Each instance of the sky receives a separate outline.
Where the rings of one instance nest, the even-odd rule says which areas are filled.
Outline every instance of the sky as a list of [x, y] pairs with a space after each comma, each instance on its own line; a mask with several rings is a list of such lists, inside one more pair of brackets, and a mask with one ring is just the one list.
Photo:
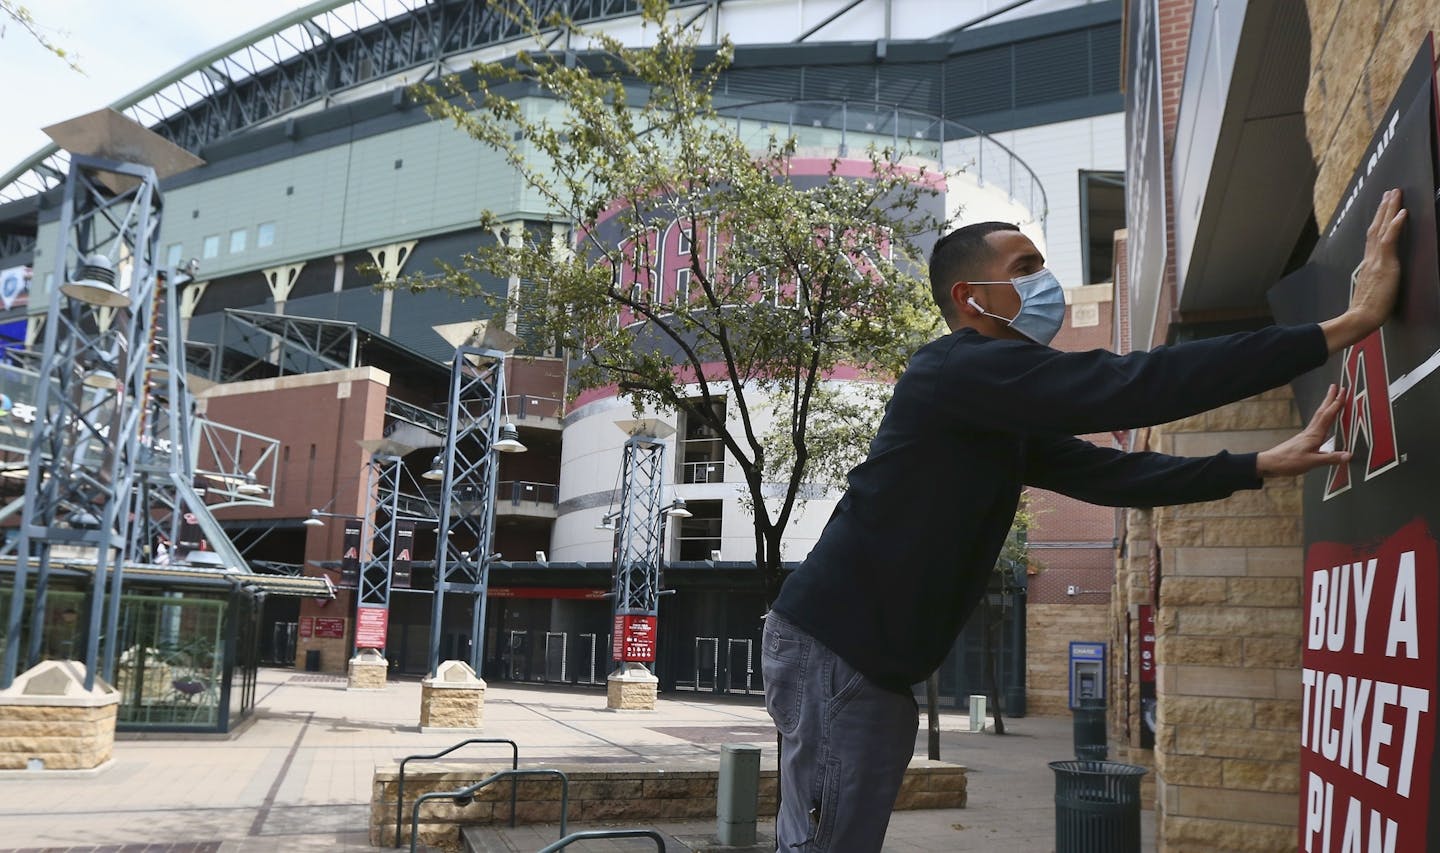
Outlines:
[[64, 61], [45, 51], [23, 28], [0, 15], [0, 114], [5, 132], [0, 134], [0, 173], [4, 173], [49, 142], [40, 128], [105, 106], [190, 59], [234, 37], [306, 5], [307, 0], [96, 0], [19, 0], [35, 17], [49, 39], [69, 52], [84, 73], [71, 70]]

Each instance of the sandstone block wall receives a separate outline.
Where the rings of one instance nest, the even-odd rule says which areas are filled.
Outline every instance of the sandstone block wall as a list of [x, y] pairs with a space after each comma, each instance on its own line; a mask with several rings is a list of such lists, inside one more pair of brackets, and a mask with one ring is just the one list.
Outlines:
[[[1302, 612], [1301, 494], [1298, 478], [1271, 479], [1263, 490], [1241, 492], [1223, 501], [1154, 509], [1152, 530], [1160, 551], [1160, 587], [1156, 619], [1158, 718], [1155, 755], [1159, 843], [1161, 853], [1293, 850], [1296, 840]], [[1236, 452], [1260, 450], [1294, 434], [1301, 423], [1285, 388], [1159, 428], [1151, 434], [1151, 448], [1181, 455], [1200, 455], [1226, 448]]]
[[484, 689], [437, 688], [426, 684], [422, 686], [420, 727], [471, 729], [481, 727], [483, 720]]
[[97, 707], [65, 707], [34, 705], [0, 705], [0, 770], [25, 770], [30, 759], [42, 759], [47, 770], [93, 769], [110, 760], [113, 748], [118, 704], [109, 704]]
[[1107, 604], [1028, 604], [1026, 608], [1026, 713], [1036, 715], [1067, 716], [1071, 714], [1068, 702], [1069, 681], [1068, 676], [1069, 643], [1073, 641], [1106, 642], [1110, 641], [1109, 608]]
[[1318, 170], [1313, 196], [1317, 220], [1322, 228], [1326, 225], [1397, 87], [1427, 32], [1440, 31], [1440, 5], [1431, 0], [1348, 0], [1307, 0], [1311, 34], [1310, 77], [1304, 106], [1307, 135]]
[[[560, 766], [569, 778], [569, 822], [685, 820], [714, 819], [716, 812], [718, 769], [664, 769], [651, 766], [596, 768], [592, 766]], [[458, 843], [459, 826], [508, 822], [511, 814], [512, 783], [504, 779], [478, 791], [472, 804], [458, 807], [452, 800], [429, 801], [421, 807], [419, 838], [425, 844], [454, 848]], [[916, 759], [908, 770], [895, 809], [964, 808], [967, 800], [967, 776], [962, 766]], [[407, 767], [401, 841], [408, 844], [413, 803], [423, 793], [458, 790], [506, 768], [447, 765], [432, 765], [420, 768]], [[372, 783], [369, 841], [374, 847], [396, 847], [395, 832], [398, 768], [390, 765], [377, 768]], [[558, 779], [538, 777], [519, 780], [514, 787], [517, 823], [554, 823], [560, 820], [562, 787]], [[774, 816], [777, 807], [775, 770], [761, 770], [758, 810], [762, 817]]]
[[626, 681], [612, 679], [607, 682], [607, 707], [611, 709], [624, 710], [654, 710], [657, 699], [657, 682]]
[[1155, 800], [1154, 749], [1141, 747], [1140, 659], [1139, 654], [1142, 628], [1139, 617], [1139, 607], [1152, 603], [1150, 573], [1153, 549], [1152, 511], [1143, 509], [1126, 510], [1124, 528], [1124, 550], [1117, 560], [1110, 612], [1111, 665], [1109, 673], [1108, 729], [1112, 759], [1145, 767], [1152, 771], [1141, 779], [1142, 807], [1152, 810]]

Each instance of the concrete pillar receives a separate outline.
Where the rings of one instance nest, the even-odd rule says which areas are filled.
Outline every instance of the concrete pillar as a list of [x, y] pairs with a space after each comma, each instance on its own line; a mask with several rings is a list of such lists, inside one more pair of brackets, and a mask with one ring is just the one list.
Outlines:
[[385, 690], [389, 662], [377, 649], [362, 649], [348, 661], [348, 690]]
[[651, 711], [655, 710], [658, 680], [642, 663], [626, 662], [607, 678], [607, 710], [636, 710]]
[[181, 341], [185, 340], [188, 336], [188, 327], [196, 309], [208, 286], [208, 281], [186, 283], [179, 289], [178, 300], [178, 313], [180, 321]]
[[[388, 244], [367, 249], [379, 273], [383, 285], [393, 285], [398, 279], [403, 267], [418, 241], [411, 241]], [[387, 287], [382, 294], [382, 303], [380, 323], [380, 331], [382, 335], [390, 335], [393, 306], [394, 289]]]
[[19, 676], [8, 689], [0, 691], [0, 771], [90, 770], [110, 765], [120, 694], [115, 688], [98, 680], [92, 690], [85, 690], [83, 667], [75, 661], [43, 661]]
[[756, 825], [758, 813], [759, 784], [761, 751], [758, 746], [743, 744], [724, 744], [722, 748], [717, 795], [717, 833], [720, 844], [730, 846], [749, 846], [757, 843]]
[[440, 664], [435, 674], [423, 680], [420, 715], [421, 732], [447, 731], [452, 732], [479, 731], [483, 723], [484, 696], [486, 684], [466, 662], [451, 659]]

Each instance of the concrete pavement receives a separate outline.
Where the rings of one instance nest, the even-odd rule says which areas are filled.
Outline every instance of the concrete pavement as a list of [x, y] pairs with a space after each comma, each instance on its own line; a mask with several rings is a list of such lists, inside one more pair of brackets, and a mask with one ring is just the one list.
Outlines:
[[[370, 850], [366, 838], [373, 767], [410, 754], [439, 751], [465, 736], [418, 732], [419, 683], [392, 681], [384, 692], [350, 693], [341, 677], [262, 669], [255, 717], [229, 738], [161, 736], [116, 741], [113, 766], [95, 776], [75, 778], [13, 777], [0, 781], [0, 844], [7, 850], [22, 849], [244, 851]], [[664, 695], [655, 713], [607, 713], [603, 691], [497, 684], [487, 690], [485, 735], [515, 739], [521, 746], [521, 765], [593, 763], [717, 764], [721, 743], [746, 742], [762, 744], [766, 766], [774, 766], [774, 731], [758, 697], [724, 697], [684, 693]], [[1007, 721], [1010, 735], [969, 734], [966, 716], [948, 711], [942, 715], [942, 759], [969, 767], [969, 809], [903, 812], [893, 815], [886, 851], [1049, 851], [1053, 849], [1053, 776], [1045, 762], [1070, 757], [1070, 720], [1036, 717]], [[697, 836], [715, 831], [713, 822], [655, 825], [673, 836]], [[575, 846], [570, 849], [647, 849], [637, 840], [627, 847]], [[556, 837], [549, 828], [535, 828], [547, 842]], [[925, 753], [923, 721], [916, 752]], [[1146, 811], [1144, 837], [1154, 837]], [[482, 753], [487, 763], [503, 757]]]

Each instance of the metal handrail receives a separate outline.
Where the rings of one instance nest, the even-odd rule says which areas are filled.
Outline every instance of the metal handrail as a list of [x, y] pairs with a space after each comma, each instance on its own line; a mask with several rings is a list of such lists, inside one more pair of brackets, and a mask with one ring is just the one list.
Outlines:
[[425, 801], [437, 799], [452, 799], [458, 807], [468, 805], [473, 801], [475, 792], [495, 782], [505, 778], [516, 778], [522, 776], [557, 776], [560, 780], [562, 788], [560, 822], [560, 832], [562, 841], [566, 835], [568, 808], [568, 776], [562, 771], [550, 768], [520, 770], [516, 769], [501, 771], [469, 787], [449, 792], [430, 792], [416, 799], [412, 809], [412, 831], [409, 850], [413, 853], [417, 850], [418, 828], [420, 809]]
[[[925, 125], [918, 138], [939, 143], [937, 160], [944, 169], [944, 143], [970, 137], [981, 141], [977, 151], [976, 172], [982, 183], [985, 179], [984, 143], [998, 148], [1005, 159], [1005, 177], [1011, 199], [1019, 198], [1014, 185], [1016, 164], [1028, 179], [1031, 194], [1027, 200], [1027, 208], [1043, 228], [1048, 219], [1048, 195], [1038, 175], [1014, 150], [991, 135], [968, 125], [936, 115], [881, 102], [802, 98], [776, 98], [715, 105], [716, 113], [739, 122], [747, 120], [766, 121], [772, 116], [759, 114], [766, 108], [788, 110], [786, 123], [791, 130], [800, 125], [794, 116], [797, 109], [820, 107], [840, 110], [840, 121], [817, 117], [821, 128], [841, 131], [841, 147], [847, 146], [849, 132], [854, 132], [861, 135], [882, 136], [881, 132], [863, 128], [863, 120], [868, 111], [878, 115], [887, 113], [891, 116], [894, 145], [898, 149], [900, 140], [912, 141], [916, 136], [898, 136], [898, 123], [903, 119]], [[861, 128], [851, 128], [851, 110], [857, 114]], [[1038, 211], [1033, 194], [1037, 189], [1040, 197]]]
[[647, 838], [655, 842], [658, 850], [664, 853], [665, 847], [664, 839], [657, 831], [649, 829], [611, 829], [609, 830], [590, 830], [580, 831], [569, 835], [541, 849], [538, 853], [553, 853], [560, 850], [577, 841], [593, 839], [618, 838]]
[[[512, 740], [497, 738], [471, 738], [458, 743], [440, 752], [432, 754], [418, 754], [405, 757], [400, 761], [397, 788], [396, 813], [396, 847], [400, 847], [403, 816], [403, 799], [405, 783], [405, 765], [412, 760], [431, 760], [443, 757], [468, 745], [477, 744], [509, 744], [512, 752], [512, 770], [518, 769], [518, 744]], [[518, 780], [512, 785], [511, 812], [511, 827], [516, 826], [516, 807], [518, 784]]]
[[[497, 500], [507, 500], [512, 504], [517, 505], [523, 501], [554, 504], [558, 503], [558, 485], [554, 484], [535, 481], [511, 481], [506, 480], [497, 482]], [[528, 492], [533, 493], [533, 497], [525, 495]], [[548, 499], [542, 498], [542, 495], [549, 495]]]
[[[559, 398], [525, 393], [505, 395], [504, 400], [508, 414], [519, 420], [525, 420], [531, 413], [538, 417], [546, 417], [559, 418], [563, 412], [563, 400]], [[542, 411], [530, 412], [531, 408], [541, 409], [546, 408], [553, 408], [553, 414], [546, 414]]]

